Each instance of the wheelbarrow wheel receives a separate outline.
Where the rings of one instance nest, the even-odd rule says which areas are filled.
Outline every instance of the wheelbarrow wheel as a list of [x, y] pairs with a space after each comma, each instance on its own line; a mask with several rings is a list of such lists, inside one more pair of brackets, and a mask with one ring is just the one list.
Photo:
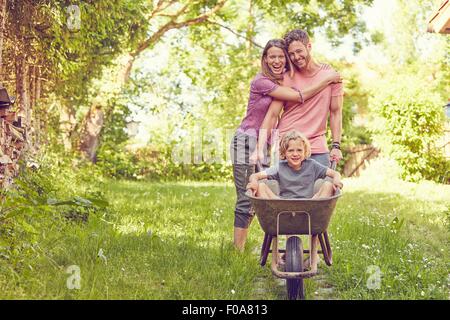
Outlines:
[[[303, 272], [303, 248], [301, 240], [299, 237], [294, 236], [287, 239], [286, 248], [286, 253], [285, 272]], [[287, 291], [289, 300], [296, 300], [298, 296], [300, 299], [304, 299], [303, 279], [286, 279]]]

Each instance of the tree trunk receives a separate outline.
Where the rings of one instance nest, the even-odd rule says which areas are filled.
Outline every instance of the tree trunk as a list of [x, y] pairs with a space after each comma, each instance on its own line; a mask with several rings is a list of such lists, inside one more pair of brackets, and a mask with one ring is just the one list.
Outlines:
[[[37, 103], [39, 103], [41, 92], [40, 66], [35, 66], [34, 93], [34, 100], [35, 100], [33, 108], [35, 108]], [[40, 148], [41, 140], [42, 127], [41, 123], [40, 112], [35, 112], [34, 117], [35, 140], [36, 148], [38, 149]]]
[[253, 1], [251, 0], [249, 1], [248, 16], [249, 14], [248, 20], [246, 36], [248, 40], [246, 46], [246, 52], [248, 57], [251, 57], [251, 53], [253, 46], [253, 42], [255, 23], [255, 19], [253, 15]]
[[30, 103], [30, 108], [33, 109], [34, 109], [36, 101], [35, 93], [36, 81], [36, 67], [34, 66], [30, 66], [29, 69], [29, 89], [30, 95], [29, 93]]
[[96, 154], [100, 141], [100, 134], [104, 124], [104, 113], [100, 105], [92, 106], [88, 113], [82, 134], [82, 137], [80, 143], [80, 149], [89, 160], [94, 163], [96, 162]]
[[59, 122], [64, 148], [65, 151], [68, 152], [72, 150], [72, 134], [76, 125], [75, 111], [74, 109], [70, 107], [64, 106], [61, 110], [60, 114], [60, 118]]
[[41, 71], [40, 66], [38, 66], [36, 72], [35, 92], [35, 97], [36, 101], [40, 101], [39, 100], [41, 96]]
[[28, 128], [31, 122], [31, 112], [29, 94], [29, 68], [26, 62], [25, 52], [20, 52], [16, 57], [16, 89], [18, 108], [18, 113], [22, 118], [24, 122], [24, 127]]
[[7, 13], [6, 8], [7, 0], [0, 0], [0, 87], [2, 84], [1, 82], [3, 78], [3, 59], [2, 61], [3, 46], [5, 27], [5, 25]]
[[[113, 94], [119, 94], [121, 90], [129, 80], [133, 64], [135, 60], [135, 56], [128, 54], [119, 59], [118, 68], [114, 73], [115, 75], [114, 87], [111, 92], [99, 92], [97, 96], [92, 103], [89, 111], [85, 117], [81, 133], [79, 148], [82, 154], [92, 162], [96, 162], [96, 152], [100, 142], [100, 137], [106, 117], [110, 110], [106, 105]], [[70, 132], [76, 127], [72, 126], [71, 128], [67, 127], [66, 133]], [[65, 146], [68, 142], [71, 136], [66, 136]]]

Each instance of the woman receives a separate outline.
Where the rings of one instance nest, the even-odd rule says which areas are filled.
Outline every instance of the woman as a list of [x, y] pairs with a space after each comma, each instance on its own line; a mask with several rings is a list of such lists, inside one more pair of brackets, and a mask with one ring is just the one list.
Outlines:
[[[273, 99], [298, 102], [302, 102], [310, 98], [332, 83], [341, 82], [340, 74], [330, 70], [329, 76], [321, 82], [300, 91], [281, 85], [286, 72], [289, 76], [293, 76], [293, 67], [286, 51], [284, 41], [280, 39], [269, 40], [264, 49], [261, 58], [261, 72], [257, 74], [251, 82], [250, 93], [246, 115], [233, 137], [230, 150], [233, 164], [233, 173], [237, 196], [234, 225], [234, 244], [237, 249], [243, 251], [249, 227], [253, 216], [250, 212], [250, 202], [245, 195], [248, 179], [254, 170], [254, 165], [250, 160], [250, 156], [255, 150], [259, 130], [270, 105]], [[265, 162], [267, 166], [267, 156]]]

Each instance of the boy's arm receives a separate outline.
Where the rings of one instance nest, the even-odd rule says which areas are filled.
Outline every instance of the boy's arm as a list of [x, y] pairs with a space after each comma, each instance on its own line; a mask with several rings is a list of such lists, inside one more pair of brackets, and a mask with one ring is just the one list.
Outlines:
[[343, 185], [341, 181], [341, 177], [340, 173], [336, 171], [329, 168], [328, 168], [326, 172], [326, 175], [334, 180], [332, 182], [335, 187], [339, 188], [343, 188]]
[[267, 175], [266, 171], [262, 171], [252, 174], [249, 178], [249, 182], [246, 188], [247, 189], [252, 189], [254, 194], [255, 193], [256, 193], [258, 186], [258, 181], [263, 179], [267, 179], [268, 177], [268, 173]]

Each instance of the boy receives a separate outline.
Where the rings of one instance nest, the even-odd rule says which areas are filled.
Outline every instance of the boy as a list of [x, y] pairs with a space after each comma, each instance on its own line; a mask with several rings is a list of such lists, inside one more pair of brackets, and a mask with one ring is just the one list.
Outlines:
[[[338, 172], [326, 167], [312, 159], [309, 159], [311, 152], [310, 144], [307, 138], [302, 134], [296, 130], [292, 130], [284, 135], [280, 143], [280, 158], [284, 160], [279, 162], [278, 166], [272, 167], [266, 170], [251, 175], [246, 189], [252, 189], [254, 194], [259, 197], [268, 199], [285, 198], [293, 199], [310, 198], [315, 199], [329, 197], [333, 196], [336, 188], [342, 188], [343, 186]], [[312, 242], [313, 246], [311, 249], [311, 271], [317, 271], [318, 254], [317, 256], [318, 239], [318, 235], [312, 235]], [[267, 179], [278, 180], [280, 191], [280, 197], [274, 194], [266, 184], [258, 184], [258, 180]], [[314, 184], [317, 179], [323, 179], [329, 176], [333, 181], [324, 181], [319, 190], [314, 195]]]

